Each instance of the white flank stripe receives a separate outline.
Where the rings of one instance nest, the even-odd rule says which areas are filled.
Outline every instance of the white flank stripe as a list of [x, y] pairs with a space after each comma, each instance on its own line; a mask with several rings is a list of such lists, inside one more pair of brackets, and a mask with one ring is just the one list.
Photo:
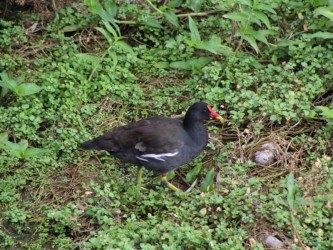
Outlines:
[[[147, 159], [143, 159], [146, 158], [152, 158], [156, 160], [163, 161], [165, 161], [164, 157], [171, 157], [176, 156], [179, 152], [177, 151], [173, 153], [169, 153], [155, 154], [145, 154], [140, 156], [140, 158], [138, 155], [136, 158], [144, 161], [148, 161]], [[143, 157], [144, 157], [145, 158], [141, 158]]]
[[148, 160], [140, 157], [138, 156], [136, 156], [137, 159], [148, 162]]

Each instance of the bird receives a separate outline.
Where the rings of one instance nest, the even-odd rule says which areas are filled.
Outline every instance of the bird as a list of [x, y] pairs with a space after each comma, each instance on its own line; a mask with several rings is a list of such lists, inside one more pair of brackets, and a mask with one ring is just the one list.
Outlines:
[[189, 107], [183, 120], [166, 117], [152, 117], [133, 122], [123, 126], [117, 127], [106, 133], [83, 143], [81, 147], [86, 150], [105, 150], [111, 155], [127, 163], [130, 163], [138, 167], [137, 178], [137, 185], [141, 185], [142, 179], [142, 169], [143, 167], [158, 174], [167, 187], [174, 191], [181, 191], [167, 180], [167, 173], [178, 168], [196, 158], [204, 149], [208, 142], [208, 132], [203, 122], [211, 118], [216, 119], [223, 123], [223, 118], [210, 107], [207, 103], [201, 101], [193, 104]]

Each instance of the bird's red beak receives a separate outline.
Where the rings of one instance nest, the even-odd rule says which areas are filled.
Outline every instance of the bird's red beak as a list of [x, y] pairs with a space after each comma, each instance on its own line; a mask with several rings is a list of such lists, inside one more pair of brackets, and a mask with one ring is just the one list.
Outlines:
[[220, 121], [222, 124], [224, 121], [224, 119], [217, 113], [208, 105], [207, 106], [207, 107], [210, 112], [210, 114], [211, 118], [216, 119]]

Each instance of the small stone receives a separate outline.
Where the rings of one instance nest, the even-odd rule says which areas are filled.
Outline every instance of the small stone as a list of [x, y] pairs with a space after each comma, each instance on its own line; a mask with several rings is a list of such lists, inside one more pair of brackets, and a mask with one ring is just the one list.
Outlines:
[[280, 249], [284, 249], [284, 245], [282, 241], [281, 241], [275, 237], [271, 235], [267, 235], [265, 239], [264, 240], [264, 245], [268, 248], [276, 250]]
[[207, 208], [202, 208], [199, 212], [201, 213], [199, 214], [206, 215], [207, 213]]
[[251, 237], [249, 240], [249, 242], [252, 249], [255, 245], [256, 244], [256, 240], [255, 239]]
[[270, 150], [264, 150], [260, 151], [257, 151], [254, 156], [254, 161], [259, 164], [262, 165], [267, 166], [273, 164], [275, 160], [275, 157], [274, 153]]
[[253, 161], [261, 165], [268, 166], [273, 164], [276, 160], [276, 158], [274, 152], [277, 148], [276, 144], [269, 142], [262, 145], [260, 150], [254, 153]]

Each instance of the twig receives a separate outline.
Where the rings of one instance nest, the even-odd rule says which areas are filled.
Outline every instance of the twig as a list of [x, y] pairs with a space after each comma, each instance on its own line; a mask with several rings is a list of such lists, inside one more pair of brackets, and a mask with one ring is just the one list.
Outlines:
[[241, 163], [244, 163], [245, 162], [244, 157], [244, 151], [242, 147], [241, 139], [241, 135], [239, 129], [237, 128], [238, 141], [239, 147], [239, 151], [240, 155]]
[[213, 11], [201, 12], [187, 13], [181, 14], [177, 14], [177, 17], [182, 17], [197, 16], [207, 16], [211, 14], [220, 13], [218, 12], [223, 12], [223, 10], [211, 10]]
[[92, 81], [91, 80], [95, 72], [100, 64], [108, 53], [108, 50], [106, 50], [101, 57], [98, 62], [93, 69], [88, 78], [88, 81]]
[[129, 20], [130, 21], [122, 20], [115, 20], [117, 19], [113, 20], [116, 22], [114, 23], [125, 24], [138, 24], [138, 22], [137, 21]]
[[[218, 12], [223, 12], [223, 10], [210, 10], [212, 11], [202, 12], [186, 13], [180, 14], [176, 14], [177, 17], [181, 17], [198, 16], [207, 16], [211, 14], [220, 13]], [[145, 0], [155, 11], [162, 15], [162, 16], [157, 17], [157, 19], [162, 18], [164, 16], [164, 12], [162, 11], [158, 8], [149, 0]]]
[[163, 12], [159, 9], [153, 4], [152, 3], [150, 0], [145, 0], [154, 10], [163, 15]]
[[300, 245], [303, 250], [309, 250], [310, 248], [303, 243], [300, 236], [294, 223], [295, 223], [295, 218], [293, 214], [293, 210], [291, 208], [290, 210], [290, 214], [292, 227], [295, 234], [295, 236], [298, 241]]
[[[48, 49], [60, 45], [57, 43], [52, 43], [44, 46], [40, 46], [36, 48], [32, 48], [31, 50], [26, 52], [21, 55], [22, 58], [28, 57], [32, 55], [36, 54], [45, 49]], [[75, 38], [74, 41], [77, 42], [84, 40], [84, 41], [88, 41], [92, 38], [91, 37], [87, 37], [83, 39], [80, 36], [79, 38]], [[105, 38], [102, 36], [97, 36], [94, 38]]]
[[[73, 250], [78, 248], [81, 249], [82, 245], [86, 242], [91, 238], [92, 238], [92, 236], [94, 235], [90, 234], [88, 236], [79, 242], [73, 247], [71, 249]], [[103, 227], [101, 225], [99, 228], [94, 231], [97, 232]]]

